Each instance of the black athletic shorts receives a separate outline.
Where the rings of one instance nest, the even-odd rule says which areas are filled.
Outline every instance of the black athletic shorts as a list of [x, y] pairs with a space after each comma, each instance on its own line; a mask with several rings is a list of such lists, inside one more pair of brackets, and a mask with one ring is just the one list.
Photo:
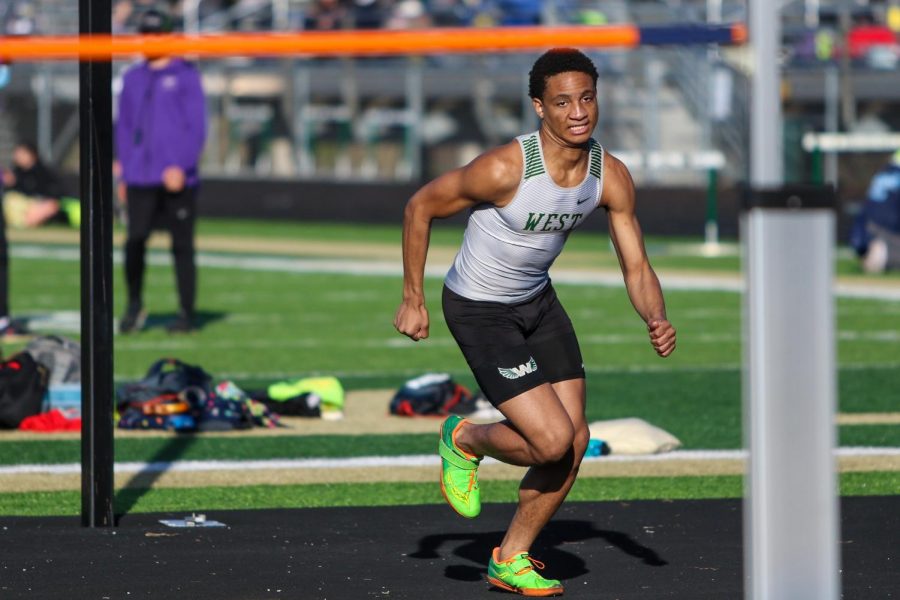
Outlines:
[[554, 383], [570, 379], [584, 378], [585, 374], [581, 353], [573, 327], [552, 286], [548, 284], [538, 295], [524, 302], [516, 304], [469, 300], [444, 287], [442, 297], [443, 311], [448, 327], [463, 353], [484, 395], [494, 406], [544, 383]]

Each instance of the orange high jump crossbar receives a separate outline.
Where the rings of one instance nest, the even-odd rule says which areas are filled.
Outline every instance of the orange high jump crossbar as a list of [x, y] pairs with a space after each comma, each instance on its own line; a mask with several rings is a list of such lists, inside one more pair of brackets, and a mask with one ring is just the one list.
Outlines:
[[491, 28], [451, 28], [411, 30], [310, 31], [283, 33], [189, 35], [177, 34], [144, 36], [128, 35], [0, 37], [0, 60], [15, 61], [77, 60], [102, 61], [133, 55], [188, 55], [198, 58], [241, 56], [333, 56], [412, 55], [523, 51], [555, 47], [606, 48], [634, 48], [641, 44], [647, 31], [661, 41], [646, 43], [711, 43], [742, 44], [746, 39], [746, 30], [742, 24], [716, 26], [691, 25], [678, 28], [640, 28], [634, 25]]

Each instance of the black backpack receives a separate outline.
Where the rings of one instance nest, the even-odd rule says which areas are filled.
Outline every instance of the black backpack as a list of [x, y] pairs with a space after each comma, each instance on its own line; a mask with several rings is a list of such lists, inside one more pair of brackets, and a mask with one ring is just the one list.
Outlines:
[[27, 417], [40, 413], [44, 396], [48, 386], [48, 370], [26, 352], [21, 352], [4, 361], [0, 361], [0, 428], [15, 429]]
[[120, 411], [130, 406], [139, 407], [149, 401], [175, 395], [180, 395], [188, 397], [192, 403], [198, 404], [212, 393], [212, 376], [201, 367], [187, 364], [175, 358], [162, 358], [152, 364], [144, 378], [137, 382], [124, 385], [118, 389], [118, 406]]
[[466, 387], [456, 382], [447, 374], [428, 373], [407, 381], [395, 394], [390, 403], [389, 410], [391, 414], [402, 416], [445, 416], [452, 413], [459, 414], [467, 414], [474, 409], [473, 401], [475, 397]]

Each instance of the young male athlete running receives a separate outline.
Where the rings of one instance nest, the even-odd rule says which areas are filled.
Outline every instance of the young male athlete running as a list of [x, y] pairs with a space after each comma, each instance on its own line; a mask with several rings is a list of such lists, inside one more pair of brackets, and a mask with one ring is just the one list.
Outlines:
[[533, 542], [566, 497], [574, 481], [589, 440], [585, 411], [585, 371], [574, 329], [551, 284], [548, 271], [570, 234], [596, 207], [604, 207], [631, 303], [647, 325], [651, 345], [662, 358], [674, 352], [677, 333], [667, 318], [661, 286], [648, 261], [635, 211], [634, 186], [627, 168], [591, 138], [599, 115], [596, 99], [597, 71], [588, 57], [574, 49], [554, 49], [542, 55], [531, 68], [529, 94], [541, 123], [539, 130], [484, 153], [464, 167], [446, 173], [421, 188], [406, 205], [403, 231], [404, 295], [393, 322], [398, 331], [417, 341], [429, 336], [429, 318], [423, 291], [423, 277], [432, 219], [447, 217], [466, 209], [471, 210], [462, 245], [445, 280], [442, 302], [447, 323], [485, 395], [506, 418], [497, 424], [475, 424], [453, 415], [441, 425], [439, 447], [442, 465], [441, 488], [448, 503], [459, 514], [473, 519], [481, 510], [476, 468], [484, 455], [507, 463], [530, 467], [520, 486], [518, 507], [505, 536], [488, 561], [488, 581], [496, 587], [530, 596], [561, 595], [563, 585], [536, 572], [544, 566], [528, 555]]

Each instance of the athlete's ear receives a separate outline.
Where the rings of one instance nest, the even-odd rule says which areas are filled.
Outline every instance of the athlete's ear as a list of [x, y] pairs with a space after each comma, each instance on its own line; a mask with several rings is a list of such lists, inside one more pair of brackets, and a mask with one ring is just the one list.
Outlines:
[[532, 98], [533, 107], [537, 115], [540, 119], [544, 119], [544, 108], [541, 100], [536, 98]]

